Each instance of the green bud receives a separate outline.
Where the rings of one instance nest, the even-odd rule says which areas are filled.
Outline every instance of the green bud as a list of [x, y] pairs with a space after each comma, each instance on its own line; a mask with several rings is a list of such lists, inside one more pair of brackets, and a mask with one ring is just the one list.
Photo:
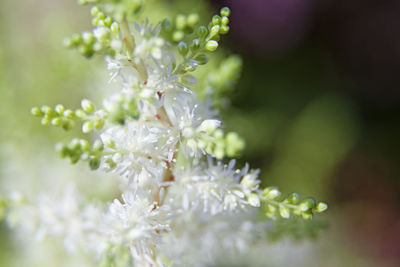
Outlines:
[[63, 112], [63, 116], [69, 119], [73, 119], [75, 114], [74, 113], [72, 110], [68, 109]]
[[55, 145], [55, 149], [57, 153], [58, 153], [61, 158], [63, 158], [67, 157], [70, 153], [70, 151], [67, 146], [66, 146], [62, 143], [58, 143]]
[[73, 125], [71, 121], [64, 121], [63, 125], [62, 123], [62, 128], [65, 130], [69, 130], [71, 129]]
[[167, 19], [164, 19], [161, 25], [163, 30], [164, 30], [168, 32], [170, 32], [172, 29], [172, 25], [170, 20], [166, 18]]
[[223, 35], [228, 33], [230, 29], [230, 27], [226, 25], [222, 25], [219, 31], [219, 33]]
[[191, 50], [196, 50], [200, 47], [200, 43], [199, 39], [195, 38], [197, 39], [193, 39], [191, 44], [190, 47]]
[[290, 212], [289, 208], [283, 205], [280, 205], [279, 208], [279, 212], [281, 217], [287, 219], [290, 217]]
[[53, 110], [51, 109], [52, 108], [46, 105], [45, 105], [41, 107], [41, 111], [45, 114], [47, 115], [51, 115], [53, 112]]
[[303, 219], [307, 220], [311, 220], [313, 216], [312, 213], [306, 212], [302, 213], [302, 215]]
[[263, 190], [263, 195], [266, 199], [271, 200], [276, 200], [281, 194], [277, 188], [275, 187], [268, 187]]
[[276, 217], [276, 213], [277, 209], [275, 206], [268, 204], [266, 207], [266, 216], [272, 219], [274, 219]]
[[98, 12], [97, 16], [95, 16], [99, 19], [105, 19], [105, 14], [102, 12]]
[[75, 116], [82, 119], [82, 118], [86, 116], [86, 113], [81, 109], [77, 109], [74, 114], [75, 114]]
[[116, 167], [116, 163], [111, 159], [110, 158], [105, 161], [105, 163], [110, 167], [108, 168], [112, 169]]
[[51, 124], [54, 126], [60, 126], [62, 124], [62, 120], [59, 116], [58, 118], [55, 118], [51, 120]]
[[119, 26], [117, 22], [113, 22], [110, 27], [111, 32], [114, 34], [118, 34], [119, 32]]
[[99, 120], [95, 120], [94, 123], [95, 130], [96, 129], [98, 130], [102, 129], [104, 125], [104, 121], [100, 119]]
[[78, 138], [73, 138], [70, 142], [69, 144], [69, 148], [73, 150], [79, 150], [80, 148], [80, 140]]
[[218, 25], [216, 25], [212, 27], [209, 34], [208, 39], [212, 39], [216, 37], [217, 36], [218, 36], [220, 30], [220, 26]]
[[218, 46], [218, 42], [214, 41], [215, 40], [211, 40], [207, 42], [205, 46], [205, 47], [208, 51], [212, 51], [211, 52], [216, 50]]
[[45, 114], [40, 110], [41, 109], [37, 107], [33, 107], [31, 110], [31, 114], [35, 116], [42, 116]]
[[57, 106], [56, 104], [55, 110], [59, 115], [63, 115], [64, 110], [65, 112], [65, 107], [63, 105], [59, 104]]
[[214, 15], [212, 19], [212, 23], [215, 25], [219, 25], [221, 22], [221, 17], [218, 15]]
[[81, 149], [84, 151], [89, 151], [90, 149], [90, 145], [88, 141], [84, 139], [80, 139], [82, 140], [79, 140]]
[[203, 38], [208, 34], [208, 29], [204, 26], [203, 25], [199, 27], [198, 30], [198, 35]]
[[197, 13], [193, 13], [189, 15], [187, 19], [187, 21], [188, 25], [193, 27], [194, 25], [198, 23], [199, 19], [199, 15]]
[[248, 197], [248, 201], [251, 206], [255, 207], [259, 207], [260, 205], [260, 199], [258, 195], [253, 193], [251, 193]]
[[103, 143], [99, 140], [98, 139], [94, 141], [93, 146], [93, 150], [96, 151], [103, 151], [104, 147]]
[[188, 47], [186, 43], [182, 41], [181, 40], [178, 44], [178, 50], [179, 54], [183, 55], [181, 56], [186, 56], [188, 52]]
[[184, 15], [180, 14], [179, 13], [176, 17], [176, 28], [179, 30], [183, 30], [185, 28], [186, 24], [186, 17]]
[[96, 16], [100, 11], [98, 7], [97, 6], [93, 6], [95, 7], [92, 7], [90, 11], [92, 16]]
[[229, 18], [227, 16], [223, 16], [221, 20], [221, 24], [223, 25], [227, 25], [229, 22]]
[[115, 148], [115, 144], [113, 140], [110, 138], [105, 140], [104, 141], [104, 145], [109, 148]]
[[308, 211], [314, 208], [315, 208], [316, 204], [315, 200], [312, 198], [306, 198], [299, 206], [300, 210], [304, 212]]
[[100, 160], [97, 158], [93, 158], [89, 160], [89, 165], [91, 170], [97, 170], [99, 168], [100, 164]]
[[107, 17], [104, 19], [104, 23], [106, 27], [107, 25], [109, 28], [112, 23], [113, 22], [111, 17]]
[[286, 203], [293, 204], [297, 204], [299, 201], [300, 197], [297, 193], [293, 193], [291, 194], [286, 198], [284, 202]]
[[208, 61], [208, 57], [206, 55], [202, 54], [198, 55], [195, 57], [195, 60], [199, 62], [200, 65], [203, 65], [207, 63]]
[[91, 32], [83, 32], [82, 35], [83, 42], [86, 44], [91, 44], [95, 41], [95, 37], [94, 36]]
[[46, 116], [42, 118], [41, 123], [41, 124], [45, 126], [50, 124], [51, 123], [51, 119], [47, 116]]
[[91, 113], [95, 111], [94, 105], [90, 100], [84, 99], [81, 102], [81, 106], [84, 111], [88, 113]]
[[183, 39], [184, 35], [183, 31], [175, 31], [173, 34], [172, 39], [176, 42], [177, 42]]
[[83, 123], [82, 128], [82, 132], [85, 133], [89, 133], [93, 130], [94, 126], [94, 123], [91, 121], [85, 121], [87, 122]]
[[321, 202], [319, 202], [316, 207], [316, 211], [319, 213], [321, 213], [327, 210], [328, 208], [328, 207], [327, 203]]
[[223, 7], [220, 11], [221, 16], [224, 16], [229, 17], [231, 11], [230, 10], [228, 7]]

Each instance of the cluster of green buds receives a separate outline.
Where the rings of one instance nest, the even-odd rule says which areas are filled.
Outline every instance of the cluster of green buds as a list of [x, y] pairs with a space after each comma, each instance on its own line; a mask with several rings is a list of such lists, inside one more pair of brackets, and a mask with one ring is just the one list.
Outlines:
[[227, 156], [228, 157], [236, 157], [240, 155], [245, 146], [244, 140], [235, 132], [228, 132], [225, 136], [221, 129], [218, 129], [210, 135], [203, 135], [201, 141], [199, 142], [199, 146], [204, 148], [205, 152], [209, 154], [220, 160]]
[[126, 96], [121, 94], [116, 102], [110, 104], [110, 107], [108, 111], [109, 117], [110, 122], [116, 124], [124, 125], [127, 119], [129, 118], [133, 119], [137, 119], [139, 116], [139, 112], [137, 104], [137, 100], [135, 98]]
[[67, 144], [59, 143], [55, 145], [56, 150], [62, 158], [69, 158], [72, 164], [74, 164], [81, 160], [88, 162], [91, 169], [94, 170], [98, 169], [100, 165], [100, 160], [103, 155], [104, 145], [100, 140], [96, 140], [91, 146], [88, 140], [82, 139], [74, 138]]
[[36, 107], [32, 108], [31, 112], [34, 116], [43, 118], [41, 121], [42, 125], [52, 125], [57, 127], [59, 126], [66, 130], [71, 129], [78, 121], [82, 122], [82, 130], [84, 133], [88, 133], [95, 129], [99, 130], [102, 129], [108, 116], [107, 112], [103, 110], [96, 111], [94, 105], [91, 101], [85, 99], [81, 101], [81, 109], [73, 110], [67, 109], [62, 105], [60, 104], [52, 108], [48, 106]]
[[275, 187], [266, 187], [262, 192], [260, 196], [260, 200], [265, 204], [266, 208], [266, 216], [272, 219], [276, 219], [278, 215], [279, 216], [286, 219], [290, 218], [291, 214], [298, 217], [308, 220], [312, 219], [313, 215], [316, 213], [322, 213], [328, 209], [328, 205], [323, 202], [317, 202], [312, 198], [307, 198], [300, 202], [300, 197], [296, 192], [283, 199], [281, 197], [281, 192]]
[[110, 16], [106, 16], [96, 5], [91, 10], [91, 14], [93, 18], [92, 23], [95, 27], [92, 32], [84, 32], [80, 34], [74, 34], [71, 38], [67, 38], [63, 41], [65, 45], [70, 48], [77, 48], [84, 56], [88, 57], [92, 57], [96, 53], [102, 54], [113, 55], [117, 52], [121, 51], [123, 47], [123, 43], [120, 37], [118, 23], [113, 20]]
[[[174, 72], [182, 74], [188, 72], [194, 72], [198, 66], [206, 64], [208, 62], [208, 58], [203, 52], [211, 52], [217, 49], [219, 40], [221, 35], [228, 33], [229, 29], [228, 25], [229, 21], [228, 17], [230, 13], [229, 8], [225, 7], [220, 10], [220, 15], [215, 15], [207, 27], [202, 25], [197, 28], [197, 31], [194, 31], [194, 38], [186, 41], [181, 40], [178, 44], [178, 53], [183, 57], [183, 61], [177, 66]], [[163, 30], [168, 31], [168, 24], [164, 20], [163, 26]], [[183, 16], [182, 23], [186, 21]]]

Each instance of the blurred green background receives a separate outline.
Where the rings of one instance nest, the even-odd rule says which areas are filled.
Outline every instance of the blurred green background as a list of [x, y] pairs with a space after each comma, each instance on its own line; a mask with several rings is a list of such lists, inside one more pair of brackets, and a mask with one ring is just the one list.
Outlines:
[[[255, 249], [237, 266], [400, 266], [400, 210], [399, 205], [400, 137], [400, 74], [400, 36], [397, 31], [400, 25], [400, 3], [396, 0], [347, 0], [326, 1], [300, 0], [166, 1], [149, 1], [148, 14], [155, 17], [198, 11], [207, 18], [223, 5], [232, 7], [232, 31], [223, 43], [226, 49], [242, 55], [244, 63], [242, 77], [235, 91], [230, 95], [231, 105], [221, 113], [226, 129], [238, 131], [246, 140], [248, 146], [240, 160], [260, 169], [264, 185], [278, 185], [283, 192], [297, 192], [304, 196], [314, 196], [329, 203], [329, 212], [321, 218], [330, 224], [315, 240], [294, 241], [288, 237]], [[17, 189], [32, 195], [50, 188], [53, 183], [79, 176], [79, 184], [89, 193], [99, 195], [107, 190], [107, 179], [93, 187], [86, 166], [71, 167], [68, 163], [58, 159], [51, 146], [58, 140], [68, 140], [78, 132], [63, 133], [58, 129], [45, 128], [29, 114], [30, 107], [45, 104], [54, 105], [60, 103], [76, 108], [82, 98], [89, 97], [98, 102], [108, 78], [102, 58], [86, 60], [75, 51], [69, 51], [61, 46], [61, 38], [90, 28], [89, 7], [79, 7], [73, 0], [3, 0], [0, 11], [0, 192], [5, 193]], [[86, 266], [90, 264], [68, 258], [50, 240], [43, 249], [36, 244], [24, 244], [24, 238], [12, 236], [3, 223], [0, 229], [0, 266]]]

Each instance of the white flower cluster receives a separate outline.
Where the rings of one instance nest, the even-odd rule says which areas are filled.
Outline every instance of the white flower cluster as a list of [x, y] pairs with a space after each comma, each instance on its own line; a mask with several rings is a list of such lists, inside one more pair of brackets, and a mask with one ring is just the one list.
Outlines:
[[[205, 266], [212, 263], [223, 253], [245, 251], [261, 232], [260, 224], [254, 222], [254, 207], [260, 207], [257, 171], [249, 171], [248, 165], [243, 170], [235, 169], [234, 159], [227, 165], [212, 158], [210, 147], [214, 141], [216, 131], [220, 131], [221, 122], [213, 117], [215, 113], [206, 105], [196, 100], [196, 94], [190, 89], [196, 79], [186, 73], [177, 72], [175, 56], [168, 42], [159, 36], [159, 27], [154, 28], [147, 22], [141, 26], [136, 24], [133, 36], [136, 43], [133, 51], [107, 58], [112, 82], [119, 83], [121, 90], [104, 100], [105, 114], [112, 114], [125, 103], [128, 110], [133, 100], [138, 114], [136, 118], [127, 116], [119, 123], [107, 124], [99, 135], [103, 145], [100, 169], [113, 172], [122, 177], [121, 199], [116, 199], [107, 206], [86, 204], [74, 188], [67, 188], [62, 199], [40, 198], [36, 206], [26, 206], [13, 213], [13, 222], [25, 228], [36, 229], [38, 239], [44, 236], [62, 236], [67, 249], [72, 252], [79, 248], [92, 251], [100, 258], [111, 261], [129, 252], [130, 256], [125, 264], [137, 266]], [[192, 59], [188, 66], [195, 69], [198, 63]], [[84, 102], [85, 110], [92, 110], [90, 103]], [[94, 30], [96, 36], [102, 33], [103, 28]]]

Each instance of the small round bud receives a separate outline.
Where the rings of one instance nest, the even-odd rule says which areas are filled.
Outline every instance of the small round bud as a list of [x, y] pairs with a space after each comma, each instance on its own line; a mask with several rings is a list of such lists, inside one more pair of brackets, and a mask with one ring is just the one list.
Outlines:
[[226, 25], [222, 25], [220, 28], [219, 33], [222, 34], [227, 34], [229, 32], [230, 28], [230, 27]]
[[186, 24], [186, 17], [184, 15], [180, 14], [179, 13], [176, 17], [176, 28], [179, 30], [183, 30], [185, 28]]
[[291, 194], [285, 199], [285, 203], [293, 204], [297, 204], [299, 202], [300, 198], [300, 197], [297, 193], [293, 193]]
[[321, 213], [327, 210], [328, 209], [328, 205], [327, 204], [323, 202], [319, 202], [316, 207], [316, 211], [319, 213]]
[[92, 7], [90, 11], [92, 16], [96, 16], [100, 11], [98, 7], [97, 6], [93, 6], [95, 7]]
[[215, 40], [211, 40], [207, 42], [205, 46], [205, 47], [208, 51], [212, 51], [211, 52], [216, 50], [218, 46], [218, 42], [214, 41]]
[[62, 120], [59, 116], [58, 118], [55, 118], [51, 120], [51, 124], [54, 126], [60, 126], [62, 124]]
[[45, 114], [47, 115], [51, 115], [52, 111], [51, 107], [50, 107], [46, 105], [45, 105], [41, 107], [41, 111]]
[[41, 124], [45, 126], [50, 124], [51, 123], [51, 119], [47, 116], [46, 116], [42, 118], [41, 123]]
[[206, 27], [202, 25], [202, 27], [201, 25], [198, 29], [198, 35], [201, 37], [205, 37], [207, 35], [208, 31]]
[[111, 17], [107, 17], [103, 20], [106, 27], [107, 25], [109, 28], [112, 23], [112, 18]]
[[181, 40], [178, 44], [178, 50], [179, 54], [183, 55], [181, 56], [186, 56], [188, 52], [188, 47], [186, 43], [182, 41]]
[[223, 25], [227, 25], [229, 22], [229, 18], [225, 16], [223, 16], [221, 20], [221, 24]]
[[119, 32], [119, 26], [117, 22], [113, 22], [110, 27], [111, 32], [114, 34], [118, 34]]
[[277, 188], [273, 187], [268, 187], [263, 190], [263, 195], [266, 199], [273, 200], [278, 199], [281, 194]]
[[304, 212], [308, 211], [314, 208], [315, 208], [316, 204], [315, 200], [312, 198], [308, 198], [304, 200], [299, 206], [300, 210]]
[[86, 44], [92, 44], [95, 40], [95, 38], [91, 32], [83, 32], [82, 35], [83, 42]]
[[84, 139], [80, 139], [82, 140], [79, 140], [80, 146], [83, 151], [89, 151], [90, 149], [90, 145], [88, 141]]
[[260, 207], [260, 199], [258, 195], [253, 193], [248, 196], [248, 201], [251, 206], [256, 207]]
[[86, 117], [86, 113], [81, 109], [77, 109], [75, 112], [75, 116], [82, 119], [85, 115]]
[[195, 40], [194, 38], [191, 44], [190, 47], [191, 50], [196, 50], [200, 47], [200, 43], [199, 39], [196, 38]]
[[184, 35], [183, 31], [176, 31], [174, 32], [172, 37], [175, 42], [177, 42], [183, 39]]
[[91, 170], [96, 170], [98, 169], [100, 165], [100, 161], [99, 159], [95, 157], [95, 158], [90, 159], [89, 161], [89, 165]]
[[33, 107], [31, 110], [31, 114], [35, 116], [42, 116], [45, 114], [40, 110], [41, 109], [37, 107]]
[[279, 208], [279, 212], [281, 217], [287, 219], [290, 217], [290, 212], [289, 208], [283, 205], [280, 205]]
[[84, 99], [81, 102], [81, 106], [84, 111], [88, 113], [91, 113], [95, 111], [94, 105], [90, 100]]
[[63, 105], [59, 104], [57, 106], [56, 104], [55, 110], [59, 115], [63, 115], [64, 110], [65, 112], [65, 107]]
[[105, 14], [102, 12], [98, 12], [97, 16], [96, 17], [101, 20], [104, 19], [105, 19]]
[[209, 36], [209, 37], [207, 38], [212, 39], [218, 35], [220, 30], [220, 26], [218, 25], [216, 25], [212, 27], [210, 31]]
[[193, 27], [194, 25], [198, 23], [199, 19], [199, 15], [197, 13], [193, 13], [189, 15], [187, 19], [187, 23], [188, 25]]
[[94, 124], [95, 129], [99, 130], [103, 128], [104, 124], [104, 121], [102, 120], [96, 120], [95, 119]]
[[104, 147], [103, 143], [99, 140], [98, 139], [94, 141], [93, 146], [93, 150], [96, 151], [101, 151], [105, 148]]
[[62, 128], [65, 130], [69, 130], [71, 129], [73, 125], [71, 121], [64, 121], [63, 125], [62, 123]]
[[221, 17], [218, 15], [214, 15], [212, 19], [212, 23], [215, 25], [219, 25], [221, 22]]
[[223, 7], [220, 11], [221, 16], [224, 16], [229, 17], [231, 11], [230, 10], [228, 7]]
[[195, 60], [199, 62], [200, 65], [203, 65], [207, 63], [208, 61], [208, 57], [206, 55], [202, 54], [198, 55], [195, 57]]
[[75, 114], [74, 113], [72, 110], [68, 109], [63, 112], [63, 116], [69, 119], [73, 119]]
[[84, 133], [88, 133], [92, 131], [94, 127], [94, 125], [92, 121], [88, 121], [84, 123], [83, 122], [82, 128], [82, 132]]

